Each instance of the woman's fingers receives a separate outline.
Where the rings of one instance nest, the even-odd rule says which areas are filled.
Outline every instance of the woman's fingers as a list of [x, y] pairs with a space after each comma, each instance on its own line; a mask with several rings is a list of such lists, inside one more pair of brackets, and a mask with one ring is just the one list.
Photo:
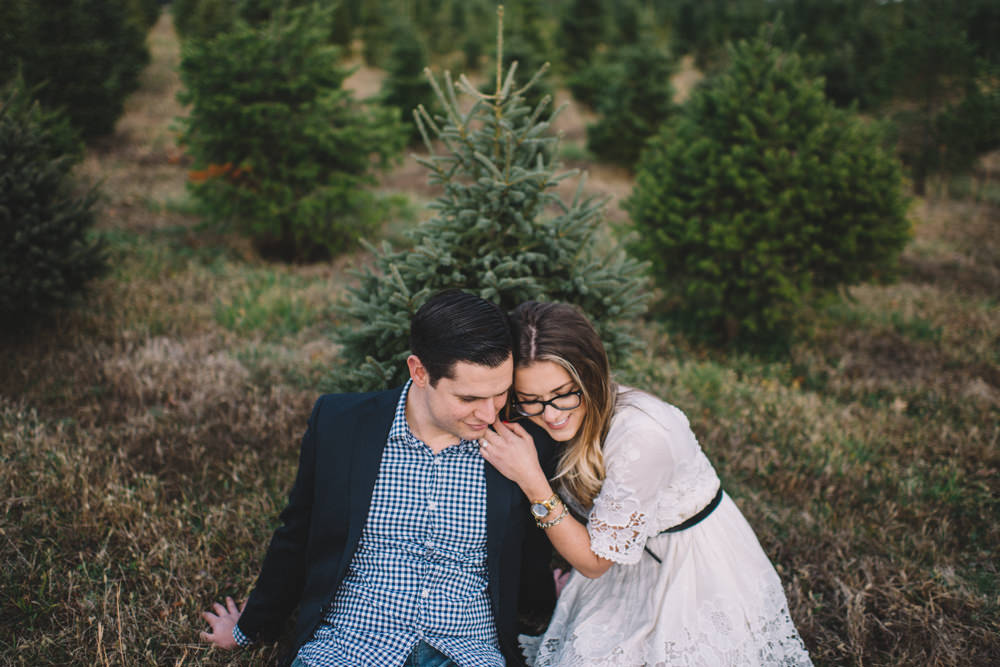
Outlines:
[[514, 435], [512, 431], [499, 421], [494, 424], [494, 430], [488, 429], [483, 436], [483, 440], [487, 441], [488, 445], [500, 446], [508, 442], [513, 441]]
[[496, 445], [501, 442], [500, 437], [497, 433], [489, 429], [487, 429], [484, 435], [480, 440], [482, 446]]
[[511, 432], [510, 426], [513, 424], [502, 419], [498, 419], [498, 420], [494, 422], [493, 426], [497, 434], [505, 435]]
[[505, 426], [515, 435], [521, 438], [532, 438], [527, 432], [522, 425], [516, 422], [505, 422]]

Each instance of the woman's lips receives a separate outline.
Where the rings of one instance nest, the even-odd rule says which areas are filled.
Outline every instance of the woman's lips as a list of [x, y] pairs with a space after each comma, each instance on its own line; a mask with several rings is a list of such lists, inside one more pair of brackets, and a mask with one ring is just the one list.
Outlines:
[[558, 430], [565, 427], [569, 423], [570, 417], [568, 416], [558, 422], [553, 423], [553, 422], [546, 421], [546, 425], [550, 428], [554, 430]]

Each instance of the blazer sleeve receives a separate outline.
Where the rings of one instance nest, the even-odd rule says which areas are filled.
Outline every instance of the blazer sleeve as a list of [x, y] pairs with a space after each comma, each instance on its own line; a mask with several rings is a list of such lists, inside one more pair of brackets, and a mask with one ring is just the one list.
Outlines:
[[282, 625], [299, 603], [305, 579], [307, 546], [314, 494], [317, 421], [323, 399], [322, 396], [315, 404], [301, 443], [298, 471], [287, 505], [280, 515], [281, 525], [273, 534], [257, 581], [238, 623], [239, 630], [251, 641], [272, 641], [280, 633]]

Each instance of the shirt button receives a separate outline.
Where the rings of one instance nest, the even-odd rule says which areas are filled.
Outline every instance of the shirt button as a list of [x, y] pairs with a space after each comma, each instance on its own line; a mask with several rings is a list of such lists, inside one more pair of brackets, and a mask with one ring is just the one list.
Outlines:
[[428, 549], [433, 549], [435, 545], [433, 541], [429, 540], [424, 543], [424, 546]]
[[432, 511], [436, 510], [437, 508], [437, 503], [434, 501], [429, 501], [427, 505], [427, 508]]
[[440, 465], [441, 461], [441, 457], [437, 456], [432, 459], [433, 466], [434, 465]]
[[422, 589], [420, 594], [422, 598], [428, 598], [429, 596], [429, 590], [425, 588], [426, 589]]

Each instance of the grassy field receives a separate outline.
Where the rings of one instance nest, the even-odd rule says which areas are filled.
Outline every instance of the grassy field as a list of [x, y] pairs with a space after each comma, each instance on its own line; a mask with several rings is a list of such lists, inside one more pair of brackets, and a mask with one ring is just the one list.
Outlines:
[[[325, 265], [291, 266], [262, 262], [244, 242], [201, 231], [184, 188], [186, 170], [170, 124], [183, 111], [176, 104], [178, 47], [169, 22], [162, 20], [149, 37], [154, 59], [113, 138], [91, 151], [81, 172], [104, 183], [100, 230], [110, 246], [113, 270], [96, 285], [86, 307], [61, 315], [51, 328], [29, 340], [2, 342], [0, 368], [0, 664], [269, 664], [277, 648], [225, 655], [199, 644], [200, 611], [225, 594], [246, 597], [293, 476], [298, 443], [320, 380], [338, 356], [328, 334], [337, 321], [332, 306], [350, 280], [348, 268], [368, 259], [360, 252]], [[852, 288], [843, 302], [815, 314], [812, 334], [780, 358], [706, 351], [650, 322], [641, 325], [648, 349], [631, 362], [627, 375], [687, 411], [700, 441], [782, 575], [795, 621], [817, 665], [1000, 665], [1000, 441], [1000, 185], [993, 169], [963, 184], [963, 199], [940, 196], [913, 202], [914, 238], [903, 256], [903, 279], [895, 285]], [[434, 195], [410, 160], [384, 179], [386, 193], [407, 195], [419, 206]], [[628, 191], [626, 175], [593, 164], [591, 187], [617, 196]]]

